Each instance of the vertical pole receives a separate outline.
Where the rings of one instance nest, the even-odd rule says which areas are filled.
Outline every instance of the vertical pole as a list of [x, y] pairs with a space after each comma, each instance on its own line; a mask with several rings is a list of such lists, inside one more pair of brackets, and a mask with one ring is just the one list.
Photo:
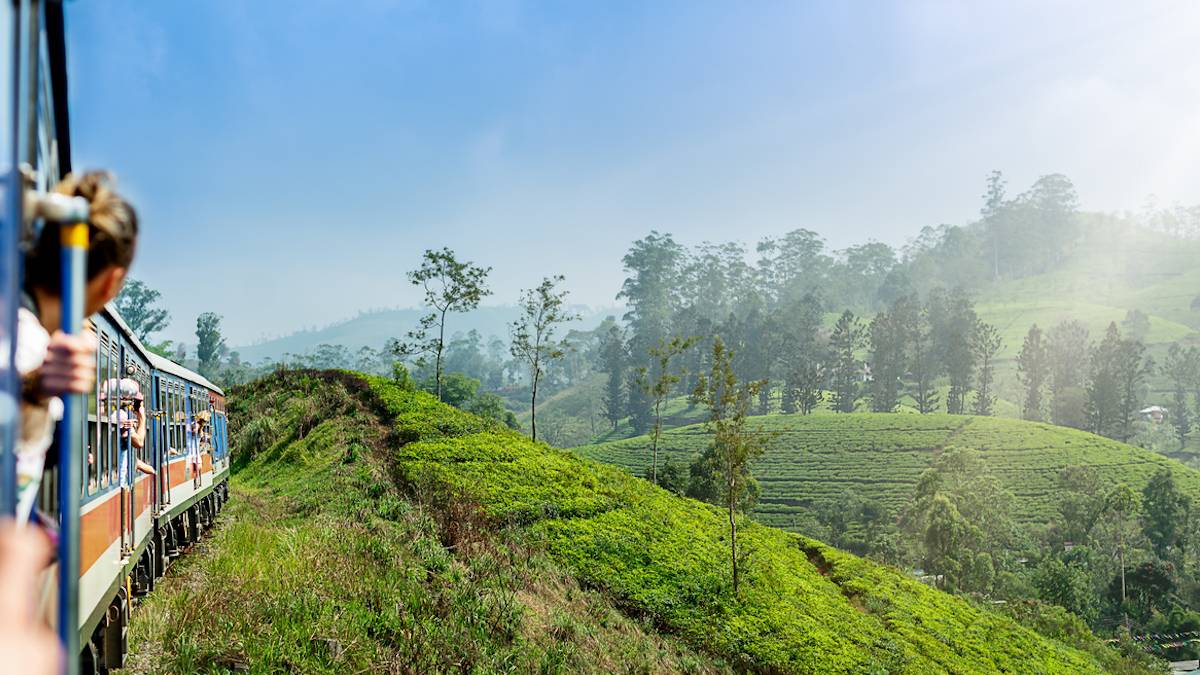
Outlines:
[[15, 368], [18, 302], [22, 263], [19, 246], [22, 218], [22, 200], [18, 198], [23, 186], [18, 157], [20, 84], [21, 44], [19, 27], [19, 8], [16, 3], [7, 3], [0, 11], [1, 44], [8, 47], [7, 60], [0, 56], [4, 69], [0, 76], [0, 93], [6, 109], [0, 118], [8, 123], [0, 132], [3, 136], [0, 145], [3, 153], [4, 177], [3, 235], [6, 260], [0, 266], [3, 276], [2, 284], [9, 301], [3, 303], [5, 340], [4, 367], [0, 375], [5, 390], [12, 393], [13, 409], [2, 414], [12, 416], [0, 424], [0, 508], [0, 514], [10, 518], [15, 518], [17, 485], [15, 447], [20, 422], [19, 401], [20, 380]]
[[[58, 629], [66, 660], [64, 671], [68, 675], [77, 675], [79, 671], [79, 654], [78, 587], [80, 559], [79, 535], [82, 451], [82, 437], [77, 428], [83, 423], [83, 398], [79, 393], [65, 396], [63, 418], [58, 426], [60, 538], [58, 548]], [[68, 334], [81, 333], [84, 310], [84, 285], [88, 239], [88, 226], [84, 223], [61, 225], [62, 263], [62, 331]]]

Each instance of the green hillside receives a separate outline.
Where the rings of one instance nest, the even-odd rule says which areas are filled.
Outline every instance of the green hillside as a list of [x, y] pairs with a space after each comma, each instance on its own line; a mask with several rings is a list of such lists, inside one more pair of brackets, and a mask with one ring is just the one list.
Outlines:
[[[952, 445], [980, 450], [983, 461], [1015, 497], [1015, 516], [1024, 523], [1045, 524], [1055, 519], [1058, 502], [1055, 483], [1061, 469], [1068, 466], [1093, 466], [1103, 481], [1114, 483], [1123, 481], [1140, 491], [1157, 468], [1172, 466], [1181, 489], [1194, 498], [1200, 498], [1200, 473], [1152, 452], [1077, 430], [1010, 419], [936, 415], [864, 413], [842, 414], [827, 413], [810, 415], [775, 415], [753, 418], [753, 429], [771, 434], [768, 450], [754, 471], [762, 490], [756, 514], [762, 522], [785, 528], [794, 527], [801, 510], [829, 502], [847, 490], [877, 499], [897, 511], [910, 499], [918, 477], [938, 450]], [[645, 436], [575, 448], [582, 456], [622, 466], [640, 476], [650, 461], [650, 440]], [[659, 451], [685, 467], [709, 442], [702, 424], [665, 431]]]
[[[213, 546], [238, 545], [199, 561], [188, 590], [153, 598], [134, 629], [135, 643], [175, 671], [227, 663], [230, 650], [257, 669], [348, 670], [373, 662], [414, 671], [623, 672], [719, 670], [725, 667], [773, 672], [1101, 672], [1116, 655], [1079, 630], [1068, 646], [955, 596], [933, 590], [899, 572], [777, 529], [746, 522], [742, 544], [747, 553], [742, 594], [732, 597], [726, 562], [728, 542], [723, 515], [713, 507], [668, 493], [622, 471], [537, 443], [383, 380], [342, 373], [290, 372], [247, 387], [234, 395], [238, 463], [235, 485], [249, 507]], [[200, 612], [206, 630], [184, 636], [173, 630], [183, 612]], [[208, 583], [239, 591], [207, 598]], [[245, 552], [263, 548], [266, 558], [246, 565]], [[198, 608], [179, 599], [206, 597]], [[636, 620], [612, 615], [614, 606]]]

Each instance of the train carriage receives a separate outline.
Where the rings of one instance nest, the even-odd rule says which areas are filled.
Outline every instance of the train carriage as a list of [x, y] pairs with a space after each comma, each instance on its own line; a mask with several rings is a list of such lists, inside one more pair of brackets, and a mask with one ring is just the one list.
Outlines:
[[[60, 448], [49, 453], [80, 468], [79, 520], [63, 531], [78, 533], [77, 635], [80, 652], [71, 658], [68, 672], [101, 673], [124, 664], [127, 622], [133, 597], [150, 592], [173, 558], [184, 552], [211, 523], [228, 496], [229, 465], [224, 391], [202, 376], [147, 350], [111, 305], [89, 320], [98, 340], [97, 387], [83, 402], [84, 410], [70, 429], [81, 449], [73, 456]], [[62, 3], [52, 0], [20, 0], [0, 5], [0, 80], [6, 92], [0, 115], [0, 233], [0, 495], [0, 510], [13, 513], [16, 487], [13, 454], [19, 384], [11, 366], [18, 290], [22, 261], [20, 242], [39, 226], [24, 213], [28, 201], [12, 195], [44, 193], [72, 168], [67, 100], [65, 29]], [[40, 519], [50, 527], [59, 520], [58, 473], [62, 467], [51, 464], [43, 478], [37, 503]], [[47, 573], [47, 620], [56, 623], [57, 572]], [[138, 406], [144, 410], [147, 432], [140, 448], [133, 441]]]

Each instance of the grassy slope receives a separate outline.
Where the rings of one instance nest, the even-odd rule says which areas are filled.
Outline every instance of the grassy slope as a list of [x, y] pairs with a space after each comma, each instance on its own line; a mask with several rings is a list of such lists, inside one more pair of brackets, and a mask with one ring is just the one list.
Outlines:
[[623, 605], [697, 644], [746, 666], [794, 671], [857, 672], [1013, 671], [1095, 670], [1090, 656], [1042, 638], [1008, 620], [927, 588], [901, 574], [774, 529], [748, 524], [745, 530], [746, 583], [740, 598], [731, 597], [724, 559], [728, 544], [722, 515], [711, 507], [671, 495], [621, 471], [583, 460], [574, 454], [535, 445], [514, 434], [481, 426], [476, 420], [433, 402], [429, 397], [401, 392], [382, 380], [371, 381], [395, 421], [401, 439], [409, 441], [395, 452], [397, 478], [427, 502], [476, 503], [485, 522], [515, 524], [540, 541], [549, 555], [591, 585], [604, 589]]
[[[719, 657], [743, 668], [784, 672], [1100, 672], [1107, 650], [1066, 646], [956, 597], [930, 589], [898, 571], [848, 555], [803, 537], [752, 523], [743, 525], [744, 588], [736, 599], [728, 586], [726, 525], [718, 509], [670, 494], [617, 469], [549, 448], [379, 379], [292, 373], [255, 385], [235, 400], [239, 415], [272, 412], [284, 422], [236, 477], [243, 515], [217, 536], [216, 553], [202, 556], [174, 581], [176, 588], [153, 598], [134, 626], [134, 638], [151, 663], [182, 671], [245, 658], [255, 669], [350, 670], [378, 663], [395, 670], [527, 670], [640, 671], [720, 669]], [[653, 624], [714, 656], [706, 658], [655, 635], [643, 627]], [[634, 623], [606, 609], [615, 605], [642, 619]], [[328, 392], [349, 388], [357, 407]], [[246, 426], [236, 436], [249, 446], [255, 434]]]
[[[1107, 482], [1125, 481], [1139, 491], [1158, 467], [1171, 466], [1182, 489], [1200, 499], [1200, 472], [1151, 452], [1076, 430], [1009, 419], [935, 415], [857, 413], [853, 414], [775, 415], [753, 419], [754, 428], [773, 435], [767, 453], [754, 469], [763, 490], [757, 516], [766, 523], [786, 528], [793, 525], [798, 507], [826, 502], [849, 490], [879, 499], [896, 510], [909, 500], [916, 481], [936, 450], [952, 445], [978, 449], [992, 470], [1016, 496], [1017, 518], [1026, 523], [1047, 523], [1053, 518], [1057, 507], [1055, 480], [1065, 466], [1092, 465]], [[650, 440], [642, 437], [576, 448], [580, 455], [622, 466], [640, 475], [650, 460]], [[684, 465], [709, 442], [702, 424], [665, 431], [659, 449]]]
[[[724, 672], [730, 669], [624, 615], [601, 592], [585, 589], [549, 557], [530, 548], [519, 530], [504, 530], [448, 543], [444, 514], [414, 506], [395, 489], [380, 447], [387, 430], [346, 395], [328, 395], [342, 385], [310, 382], [298, 388], [252, 387], [233, 397], [235, 419], [272, 415], [274, 429], [258, 429], [266, 447], [234, 474], [233, 497], [216, 534], [178, 564], [134, 615], [131, 627], [132, 672], [222, 672], [240, 667], [255, 672]], [[235, 434], [244, 453], [248, 430]]]

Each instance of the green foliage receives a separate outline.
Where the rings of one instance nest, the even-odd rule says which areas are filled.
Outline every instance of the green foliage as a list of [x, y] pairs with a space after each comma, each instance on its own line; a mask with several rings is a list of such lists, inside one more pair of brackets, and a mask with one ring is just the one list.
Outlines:
[[[398, 449], [393, 459], [409, 490], [432, 504], [443, 494], [473, 499], [493, 522], [522, 524], [543, 541], [552, 558], [586, 581], [616, 596], [622, 603], [694, 643], [757, 669], [851, 671], [879, 669], [922, 672], [932, 669], [965, 672], [999, 669], [1018, 670], [1099, 669], [1091, 657], [1041, 638], [1008, 621], [931, 590], [892, 571], [798, 537], [752, 524], [744, 526], [741, 535], [747, 555], [741, 597], [727, 595], [730, 580], [717, 562], [727, 555], [728, 538], [718, 512], [651, 486], [628, 475], [528, 441], [496, 429], [471, 431], [465, 420], [421, 394], [402, 393], [383, 379], [370, 382], [396, 421], [397, 433], [414, 440]], [[413, 413], [418, 410], [449, 420], [436, 427]], [[728, 630], [712, 630], [717, 616]]]
[[408, 272], [410, 282], [424, 290], [424, 302], [432, 311], [420, 320], [417, 328], [409, 332], [404, 340], [394, 339], [389, 341], [387, 349], [400, 358], [433, 354], [435, 359], [434, 377], [436, 397], [442, 399], [443, 354], [446, 348], [446, 320], [449, 313], [465, 312], [477, 308], [482, 299], [491, 293], [486, 284], [491, 267], [483, 268], [466, 261], [459, 261], [452, 250], [444, 248], [439, 251], [425, 250], [420, 268]]
[[1047, 556], [1039, 564], [1034, 574], [1033, 583], [1041, 600], [1061, 607], [1075, 614], [1087, 622], [1095, 621], [1099, 611], [1098, 600], [1092, 587], [1092, 580], [1090, 574], [1079, 566], [1067, 564], [1054, 556]]
[[117, 309], [122, 318], [141, 342], [148, 343], [150, 336], [164, 329], [170, 322], [170, 314], [166, 309], [154, 307], [162, 294], [138, 279], [127, 278], [115, 301]]
[[[1095, 656], [1040, 636], [1008, 619], [932, 589], [896, 571], [792, 534], [750, 523], [739, 526], [739, 541], [746, 552], [740, 596], [729, 595], [730, 579], [721, 562], [728, 558], [729, 536], [723, 513], [610, 468], [528, 441], [515, 433], [440, 404], [430, 394], [403, 391], [386, 378], [342, 378], [367, 409], [390, 421], [388, 449], [374, 455], [381, 464], [353, 490], [324, 473], [360, 471], [338, 447], [355, 439], [337, 426], [322, 426], [280, 451], [276, 460], [264, 454], [238, 480], [257, 490], [281, 491], [307, 520], [344, 507], [347, 513], [377, 513], [403, 528], [385, 539], [405, 548], [384, 550], [377, 559], [397, 570], [381, 580], [374, 561], [339, 558], [327, 547], [300, 546], [287, 555], [317, 554], [318, 569], [351, 570], [357, 586], [383, 595], [359, 600], [358, 592], [309, 573], [282, 588], [272, 582], [269, 598], [309, 598], [313, 588], [386, 623], [366, 623], [344, 609], [340, 623], [309, 624], [308, 640], [341, 626], [342, 669], [351, 669], [412, 621], [425, 621], [422, 607], [443, 607], [436, 632], [413, 633], [418, 642], [403, 654], [424, 654], [417, 670], [441, 670], [445, 655], [466, 648], [468, 668], [493, 671], [503, 657], [517, 670], [536, 670], [553, 641], [533, 637], [547, 625], [511, 619], [512, 613], [432, 595], [428, 606], [410, 599], [400, 615], [385, 610], [419, 589], [461, 589], [468, 598], [496, 598], [468, 582], [478, 578], [468, 532], [500, 532], [537, 544], [534, 555], [505, 553], [506, 560], [533, 559], [535, 566], [517, 568], [520, 580], [486, 588], [526, 588], [562, 569], [588, 587], [602, 590], [590, 603], [613, 602], [708, 653], [728, 659], [737, 669], [784, 672], [1098, 672], [1106, 666]], [[282, 620], [277, 628], [219, 618], [230, 614], [210, 610], [211, 633], [202, 640], [204, 654], [231, 649], [232, 636], [263, 664], [279, 663], [279, 656], [263, 659], [260, 644], [290, 645], [302, 634], [295, 619], [271, 609]], [[250, 392], [272, 408], [284, 409], [281, 398], [312, 395], [320, 383], [289, 373]], [[624, 670], [629, 661], [601, 661], [593, 648], [559, 670]], [[405, 513], [426, 514], [434, 522], [429, 537], [417, 537], [405, 524]], [[649, 665], [649, 670], [701, 670], [703, 663], [680, 656], [670, 665]], [[415, 507], [407, 512], [380, 477], [393, 476]], [[303, 649], [299, 669], [324, 670], [335, 667], [310, 655], [312, 646]], [[355, 643], [351, 634], [360, 625], [395, 626], [391, 632], [372, 631]], [[343, 527], [331, 541], [372, 542], [376, 533], [361, 538]], [[245, 580], [211, 575], [226, 588], [255, 588]], [[483, 633], [463, 632], [472, 613], [484, 617]], [[268, 545], [267, 565], [289, 570]], [[162, 632], [173, 655], [178, 630]], [[174, 662], [174, 670], [194, 670], [196, 661]], [[238, 606], [233, 617], [261, 615]], [[575, 631], [596, 622], [574, 620]], [[647, 657], [644, 650], [626, 658]]]
[[653, 400], [654, 422], [652, 438], [651, 482], [658, 484], [658, 444], [662, 427], [662, 408], [665, 401], [673, 394], [683, 375], [672, 370], [672, 362], [677, 360], [687, 352], [697, 341], [696, 337], [683, 338], [676, 336], [668, 340], [662, 340], [650, 350], [651, 364], [650, 368], [638, 368], [638, 385], [642, 392]]
[[[477, 396], [480, 385], [480, 381], [459, 372], [444, 374], [441, 385], [441, 400], [449, 405], [463, 410]], [[421, 383], [421, 389], [436, 394], [438, 383], [431, 378]]]
[[[603, 593], [584, 588], [519, 531], [480, 529], [468, 502], [452, 505], [452, 512], [435, 512], [413, 504], [390, 482], [385, 439], [370, 411], [342, 409], [299, 440], [287, 413], [281, 413], [275, 454], [257, 454], [234, 475], [232, 499], [211, 539], [181, 560], [132, 614], [130, 670], [137, 672], [292, 672], [315, 673], [378, 672], [729, 672], [725, 664], [660, 636], [650, 627], [621, 613]], [[272, 411], [301, 409], [300, 400], [341, 401], [351, 387], [366, 392], [361, 381], [326, 374], [290, 373], [236, 392], [230, 405], [249, 418], [247, 431]], [[242, 458], [250, 455], [241, 434], [235, 436], [235, 450]]]
[[549, 365], [565, 356], [568, 345], [564, 342], [555, 342], [555, 334], [559, 324], [577, 320], [579, 316], [565, 308], [566, 291], [556, 290], [565, 278], [561, 275], [545, 278], [537, 288], [523, 290], [520, 304], [523, 313], [510, 326], [512, 337], [510, 354], [528, 368], [530, 387], [530, 418], [531, 438], [537, 441], [537, 411], [538, 387]]
[[976, 387], [976, 395], [972, 411], [975, 415], [988, 416], [994, 414], [996, 399], [994, 386], [995, 374], [995, 357], [1002, 347], [1003, 343], [998, 330], [993, 325], [980, 322], [972, 334], [971, 347], [978, 365], [978, 377]]
[[1164, 468], [1155, 473], [1142, 491], [1143, 521], [1143, 529], [1147, 538], [1151, 543], [1157, 556], [1165, 561], [1171, 553], [1179, 552], [1186, 546], [1189, 523], [1191, 516], [1191, 500], [1181, 493], [1170, 470]]
[[846, 310], [837, 321], [830, 338], [830, 361], [829, 370], [833, 409], [839, 412], [854, 412], [859, 396], [863, 374], [862, 362], [857, 358], [857, 353], [864, 345], [865, 330], [859, 321], [851, 311]]
[[1022, 409], [1022, 419], [1034, 421], [1044, 420], [1043, 403], [1043, 394], [1049, 375], [1049, 356], [1046, 343], [1040, 328], [1034, 323], [1025, 337], [1021, 351], [1017, 357], [1017, 362], [1020, 380], [1026, 389]]
[[220, 324], [222, 317], [212, 312], [206, 312], [199, 316], [196, 323], [197, 353], [199, 364], [199, 371], [202, 375], [211, 376], [216, 374], [225, 344], [225, 341], [220, 332]]

